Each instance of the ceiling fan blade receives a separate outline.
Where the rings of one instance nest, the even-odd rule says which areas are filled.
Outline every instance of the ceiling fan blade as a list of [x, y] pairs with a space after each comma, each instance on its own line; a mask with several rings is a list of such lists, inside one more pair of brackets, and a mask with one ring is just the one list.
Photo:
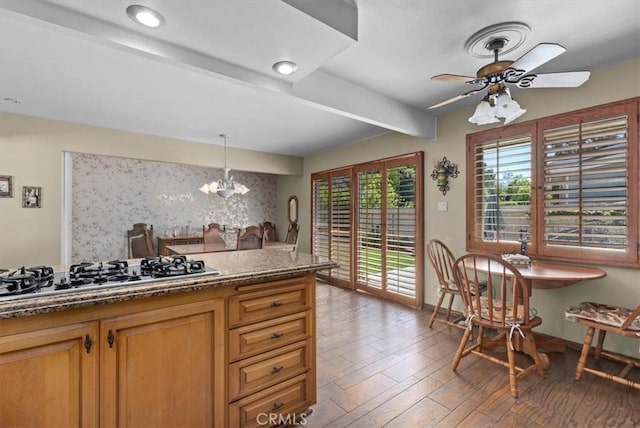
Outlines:
[[476, 78], [471, 76], [467, 76], [448, 74], [442, 74], [431, 77], [431, 80], [435, 80], [439, 81], [459, 83], [467, 83], [475, 80]]
[[518, 70], [522, 70], [526, 73], [530, 72], [543, 64], [560, 55], [566, 51], [566, 48], [558, 44], [552, 43], [540, 43], [511, 64], [509, 68]]
[[434, 105], [430, 106], [429, 109], [432, 109], [444, 106], [459, 100], [466, 98], [469, 94], [461, 94], [449, 99]]
[[463, 99], [484, 89], [486, 86], [481, 88], [475, 89], [470, 91], [456, 96], [447, 100], [441, 102], [437, 104], [430, 106], [429, 109], [432, 109], [444, 106], [457, 101]]
[[519, 83], [516, 85], [523, 88], [549, 88], [572, 87], [577, 87], [581, 85], [589, 79], [590, 75], [590, 71], [576, 71], [572, 72], [545, 73], [531, 76], [524, 76]]

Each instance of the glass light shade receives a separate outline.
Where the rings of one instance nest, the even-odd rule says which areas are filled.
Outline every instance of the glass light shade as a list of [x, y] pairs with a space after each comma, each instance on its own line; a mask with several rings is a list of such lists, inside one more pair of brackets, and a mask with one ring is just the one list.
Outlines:
[[521, 116], [525, 113], [526, 113], [526, 110], [521, 108], [519, 104], [514, 100], [512, 100], [512, 105], [510, 111], [504, 116], [505, 120], [504, 124], [508, 124]]
[[490, 103], [486, 100], [482, 100], [478, 105], [472, 117], [468, 118], [469, 122], [481, 125], [495, 123], [499, 122], [499, 120], [495, 114], [495, 108], [491, 107]]
[[235, 190], [234, 189], [226, 188], [221, 188], [216, 191], [217, 194], [225, 199], [235, 194]]
[[223, 178], [200, 187], [199, 190], [206, 194], [216, 194], [226, 199], [237, 193], [243, 195], [249, 192], [250, 189], [239, 183], [235, 183], [232, 176], [229, 175], [231, 169], [226, 166], [226, 141], [227, 135], [221, 133], [220, 137], [224, 138], [224, 146], [225, 150], [224, 159], [224, 174]]
[[504, 89], [499, 95], [496, 100], [496, 116], [500, 117], [505, 119], [505, 124], [509, 123], [523, 115], [526, 111], [520, 107], [519, 103], [512, 99], [508, 91]]

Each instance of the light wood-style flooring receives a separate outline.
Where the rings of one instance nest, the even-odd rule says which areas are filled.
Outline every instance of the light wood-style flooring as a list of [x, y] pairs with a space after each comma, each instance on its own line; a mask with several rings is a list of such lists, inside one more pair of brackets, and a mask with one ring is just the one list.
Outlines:
[[[471, 355], [464, 358], [455, 374], [449, 367], [462, 335], [461, 330], [438, 323], [428, 329], [429, 310], [419, 311], [367, 295], [319, 283], [317, 290], [317, 365], [318, 401], [304, 427], [475, 427], [640, 427], [640, 391], [586, 374], [580, 382], [574, 382], [573, 378], [578, 352], [572, 348], [563, 354], [549, 354], [551, 365], [544, 379], [534, 373], [519, 381], [519, 399], [512, 398], [509, 393], [507, 369]], [[637, 369], [631, 376], [639, 378]], [[618, 364], [606, 360], [604, 364]]]

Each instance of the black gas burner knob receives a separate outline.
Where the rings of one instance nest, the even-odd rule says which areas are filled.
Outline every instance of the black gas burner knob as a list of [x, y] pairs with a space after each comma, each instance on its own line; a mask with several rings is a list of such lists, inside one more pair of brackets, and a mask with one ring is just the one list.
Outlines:
[[103, 284], [109, 281], [109, 278], [101, 273], [100, 273], [92, 278], [92, 282], [96, 284]]
[[88, 284], [92, 282], [91, 279], [86, 278], [77, 274], [75, 275], [70, 276], [70, 282], [71, 286], [76, 287], [77, 287]]
[[72, 284], [69, 282], [68, 282], [66, 277], [62, 277], [59, 282], [55, 284], [55, 289], [58, 290], [62, 290], [71, 288]]
[[141, 278], [138, 274], [136, 270], [133, 270], [131, 273], [131, 274], [128, 279], [128, 281], [137, 281], [141, 280]]

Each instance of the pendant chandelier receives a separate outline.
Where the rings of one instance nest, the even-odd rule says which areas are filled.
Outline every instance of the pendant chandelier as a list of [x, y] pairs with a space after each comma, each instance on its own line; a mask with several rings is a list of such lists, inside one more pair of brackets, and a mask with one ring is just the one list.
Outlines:
[[246, 194], [250, 189], [243, 185], [233, 181], [233, 177], [229, 175], [231, 169], [227, 167], [227, 160], [226, 151], [228, 135], [224, 134], [219, 135], [224, 141], [224, 173], [223, 178], [203, 185], [199, 190], [206, 194], [216, 194], [226, 199], [235, 194]]

